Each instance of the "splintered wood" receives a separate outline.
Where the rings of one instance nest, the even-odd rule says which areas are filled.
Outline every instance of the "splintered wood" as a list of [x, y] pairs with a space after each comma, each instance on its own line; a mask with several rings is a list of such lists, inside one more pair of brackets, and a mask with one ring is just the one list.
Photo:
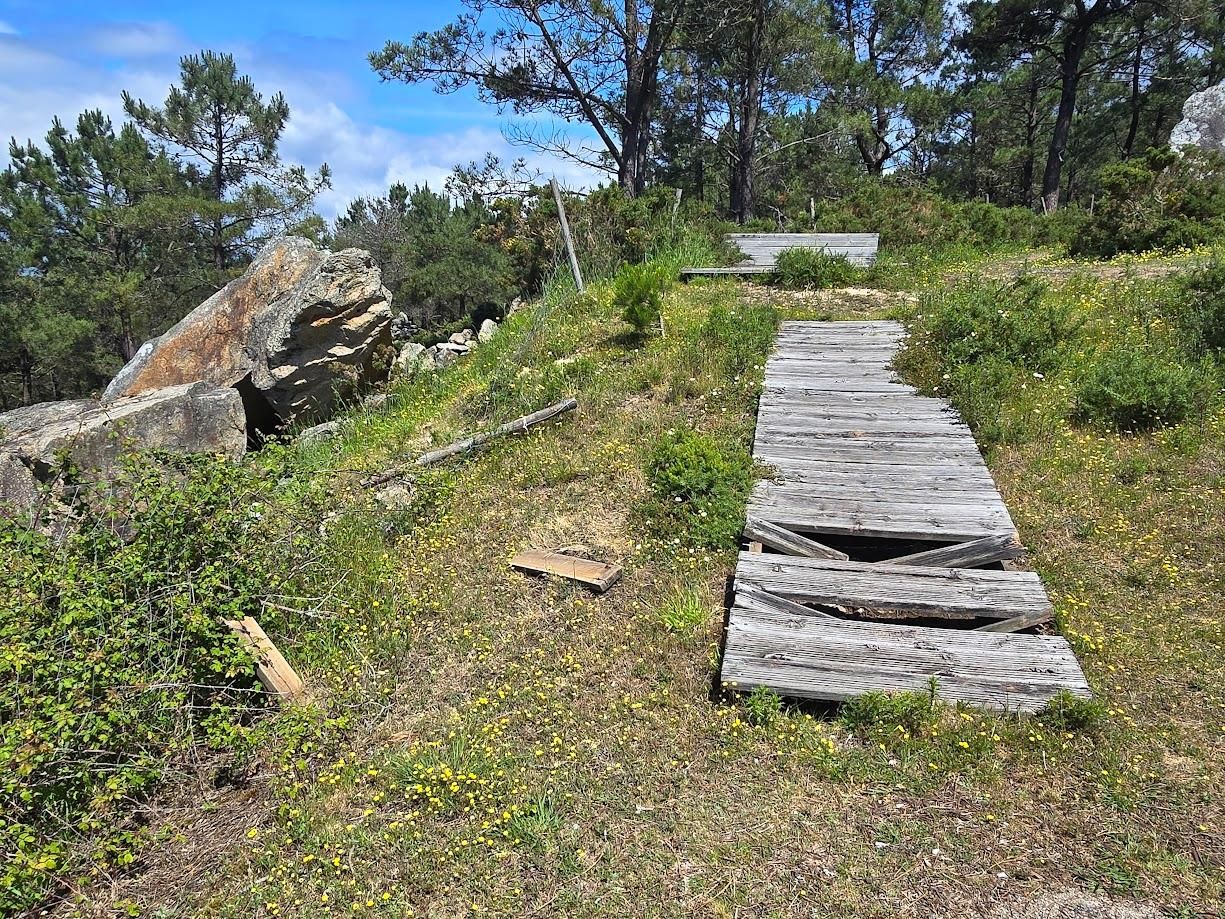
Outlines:
[[529, 573], [557, 575], [587, 585], [600, 594], [605, 592], [621, 578], [622, 570], [620, 566], [610, 565], [593, 560], [546, 550], [526, 550], [513, 557], [510, 563], [513, 568]]
[[[1090, 691], [1070, 646], [1063, 637], [1011, 634], [1051, 620], [1053, 607], [1036, 573], [1001, 569], [1023, 552], [1012, 520], [968, 429], [942, 400], [924, 397], [895, 377], [890, 367], [905, 334], [897, 322], [784, 322], [778, 334], [776, 352], [767, 363], [754, 444], [754, 457], [775, 472], [756, 486], [748, 502], [745, 538], [751, 548], [739, 555], [722, 667], [722, 681], [744, 691], [763, 685], [784, 695], [839, 701], [870, 691], [926, 690], [932, 677], [944, 698], [1021, 711], [1037, 710], [1061, 689], [1085, 696]], [[868, 560], [853, 555], [863, 544], [872, 546]]]

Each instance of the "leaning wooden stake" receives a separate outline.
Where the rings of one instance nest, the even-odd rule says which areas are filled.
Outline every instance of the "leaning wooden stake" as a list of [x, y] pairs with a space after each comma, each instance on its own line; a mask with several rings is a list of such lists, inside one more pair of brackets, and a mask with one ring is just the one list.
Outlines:
[[559, 185], [554, 177], [550, 183], [559, 215], [561, 229], [571, 268], [578, 292], [584, 292], [584, 283], [573, 243]]
[[226, 620], [226, 625], [237, 634], [242, 642], [252, 649], [256, 655], [256, 676], [267, 691], [276, 695], [291, 698], [301, 695], [304, 689], [304, 683], [253, 617], [246, 617], [241, 620]]
[[577, 399], [569, 398], [503, 425], [491, 431], [474, 435], [455, 442], [445, 447], [424, 454], [416, 460], [416, 465], [423, 466], [434, 464], [453, 456], [468, 452], [489, 441], [502, 436], [517, 433], [525, 433], [530, 427], [577, 408]]

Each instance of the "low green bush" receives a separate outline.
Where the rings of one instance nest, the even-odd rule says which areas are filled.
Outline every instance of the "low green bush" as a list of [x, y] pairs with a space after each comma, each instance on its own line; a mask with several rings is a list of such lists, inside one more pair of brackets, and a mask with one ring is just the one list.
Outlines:
[[1104, 166], [1096, 176], [1096, 199], [1092, 214], [1084, 215], [1070, 246], [1072, 254], [1106, 258], [1121, 253], [1195, 246], [1225, 235], [1225, 156], [1191, 149], [1180, 153], [1166, 149], [1150, 151], [1146, 156]]
[[939, 717], [940, 711], [933, 684], [928, 692], [908, 692], [890, 693], [871, 691], [850, 699], [841, 707], [840, 718], [844, 725], [862, 736], [877, 739], [883, 736], [892, 736], [901, 731], [913, 736], [930, 727]]
[[863, 272], [841, 255], [832, 255], [819, 249], [809, 248], [792, 248], [784, 251], [778, 256], [774, 278], [778, 285], [788, 289], [823, 289], [848, 285], [862, 278]]
[[662, 299], [671, 282], [671, 278], [665, 266], [654, 264], [632, 264], [623, 266], [614, 279], [612, 303], [614, 307], [625, 321], [640, 335], [659, 323]]
[[1107, 720], [1107, 706], [1098, 699], [1076, 697], [1064, 689], [1057, 693], [1035, 717], [1050, 729], [1058, 731], [1094, 732], [1101, 728]]
[[1206, 403], [1214, 374], [1208, 365], [1185, 362], [1180, 354], [1171, 349], [1153, 348], [1151, 344], [1124, 341], [1112, 345], [1080, 373], [1076, 381], [1075, 400], [1072, 415], [1074, 420], [1124, 432], [1140, 431], [1179, 423], [1202, 409]]
[[1210, 264], [1189, 274], [1181, 284], [1167, 313], [1183, 335], [1188, 351], [1194, 354], [1203, 352], [1218, 353], [1225, 352], [1225, 260], [1215, 260]]
[[665, 432], [647, 458], [645, 473], [653, 497], [645, 511], [660, 535], [684, 536], [687, 543], [710, 548], [722, 548], [734, 545], [740, 533], [746, 499], [752, 483], [752, 462], [747, 451], [696, 431], [683, 428]]

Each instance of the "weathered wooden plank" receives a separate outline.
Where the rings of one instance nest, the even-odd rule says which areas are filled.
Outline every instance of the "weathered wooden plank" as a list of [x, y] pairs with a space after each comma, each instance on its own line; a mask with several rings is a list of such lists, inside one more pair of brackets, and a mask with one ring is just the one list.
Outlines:
[[735, 604], [752, 609], [756, 609], [771, 613], [781, 613], [785, 615], [800, 615], [834, 619], [832, 615], [774, 595], [749, 582], [742, 582], [735, 585]]
[[543, 573], [556, 575], [585, 584], [602, 593], [608, 589], [619, 580], [622, 574], [622, 568], [617, 565], [610, 565], [590, 559], [544, 550], [524, 550], [511, 559], [511, 567], [530, 573]]
[[1063, 689], [1081, 697], [1090, 695], [1089, 687], [1070, 647], [1062, 637], [999, 634], [789, 615], [735, 603], [731, 613], [720, 679], [742, 692], [762, 685], [788, 697], [843, 701], [870, 691], [926, 691], [934, 677], [939, 698], [1022, 712], [1036, 711]]
[[970, 568], [1017, 558], [1024, 553], [1024, 549], [1015, 535], [1002, 534], [982, 539], [928, 550], [890, 559], [890, 564], [901, 565], [936, 566]]
[[1012, 618], [976, 627], [975, 631], [1001, 633], [1011, 633], [1046, 623], [1053, 618], [1053, 612], [1045, 615], [1038, 613], [1023, 614]]
[[252, 616], [239, 620], [225, 620], [226, 626], [236, 633], [242, 643], [252, 650], [256, 657], [256, 677], [269, 693], [288, 698], [300, 697], [304, 690], [304, 682]]
[[760, 518], [749, 516], [744, 529], [744, 535], [748, 538], [787, 554], [808, 557], [820, 557], [846, 560], [850, 557], [845, 553], [781, 527]]
[[1021, 614], [1051, 613], [1051, 603], [1036, 573], [922, 567], [773, 555], [757, 555], [741, 552], [736, 569], [736, 579], [751, 582], [776, 595], [799, 602], [891, 613], [963, 619], [974, 618], [1008, 619]]

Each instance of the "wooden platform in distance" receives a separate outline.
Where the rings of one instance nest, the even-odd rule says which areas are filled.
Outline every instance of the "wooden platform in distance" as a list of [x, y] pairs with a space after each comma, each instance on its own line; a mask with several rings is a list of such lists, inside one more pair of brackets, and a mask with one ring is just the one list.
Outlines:
[[852, 264], [864, 266], [874, 263], [878, 251], [879, 233], [757, 233], [753, 234], [730, 234], [725, 238], [745, 255], [744, 261], [736, 265], [719, 267], [694, 267], [682, 269], [681, 274], [682, 279], [699, 276], [742, 275], [771, 273], [775, 270], [778, 256], [784, 251], [794, 248], [808, 248], [819, 249], [829, 254], [842, 256]]
[[[753, 455], [773, 473], [754, 487], [747, 508], [746, 536], [771, 550], [740, 553], [722, 663], [722, 680], [744, 691], [763, 685], [785, 696], [841, 701], [867, 691], [926, 691], [933, 676], [941, 698], [1019, 711], [1038, 710], [1061, 689], [1085, 696], [1090, 691], [1070, 646], [1062, 637], [1014, 633], [1050, 620], [1054, 610], [1037, 574], [998, 567], [1022, 552], [1016, 529], [969, 430], [943, 400], [925, 397], [897, 379], [891, 368], [905, 333], [896, 322], [784, 322], [778, 332], [776, 351], [767, 362]], [[875, 561], [849, 555], [869, 539]]]

